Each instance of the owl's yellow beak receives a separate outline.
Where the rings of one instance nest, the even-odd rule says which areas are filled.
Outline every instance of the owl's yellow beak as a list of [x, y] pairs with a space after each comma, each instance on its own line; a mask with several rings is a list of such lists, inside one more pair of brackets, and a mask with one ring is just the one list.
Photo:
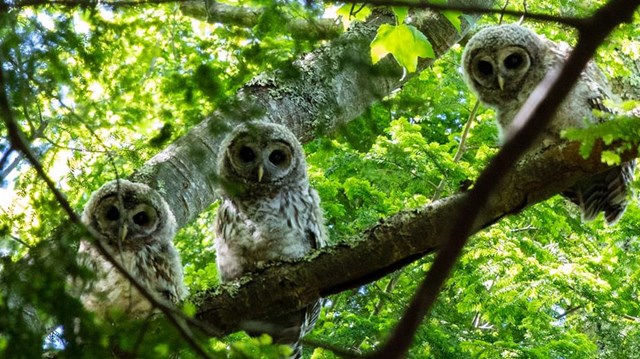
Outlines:
[[258, 182], [261, 182], [261, 180], [264, 174], [264, 169], [262, 165], [259, 165], [258, 170]]
[[504, 78], [500, 75], [498, 75], [497, 78], [499, 87], [502, 92], [504, 89], [504, 82], [505, 84]]
[[125, 221], [122, 226], [121, 233], [121, 241], [123, 241], [125, 240], [128, 233], [128, 227]]

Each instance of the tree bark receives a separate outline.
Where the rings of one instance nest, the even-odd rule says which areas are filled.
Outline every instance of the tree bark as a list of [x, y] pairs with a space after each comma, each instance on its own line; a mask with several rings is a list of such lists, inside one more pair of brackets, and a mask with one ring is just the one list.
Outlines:
[[[369, 45], [381, 24], [394, 22], [394, 16], [388, 11], [376, 10], [366, 22], [354, 24], [352, 28], [328, 44], [293, 62], [288, 68], [272, 73], [259, 75], [243, 87], [233, 99], [153, 158], [133, 174], [132, 180], [145, 183], [159, 190], [173, 209], [178, 225], [182, 227], [215, 201], [217, 184], [215, 172], [218, 146], [228, 129], [239, 122], [254, 119], [262, 119], [285, 125], [292, 130], [303, 143], [312, 140], [316, 135], [327, 133], [355, 118], [373, 103], [390, 94], [416, 74], [403, 75], [402, 70], [392, 58], [388, 57], [375, 65], [371, 64]], [[458, 32], [445, 17], [426, 9], [412, 12], [414, 23], [430, 39], [437, 56], [441, 56], [466, 33], [470, 26], [469, 17], [462, 18], [462, 34]], [[490, 7], [494, 1], [488, 0], [458, 0], [461, 5]], [[417, 70], [425, 70], [435, 59], [422, 59]]]

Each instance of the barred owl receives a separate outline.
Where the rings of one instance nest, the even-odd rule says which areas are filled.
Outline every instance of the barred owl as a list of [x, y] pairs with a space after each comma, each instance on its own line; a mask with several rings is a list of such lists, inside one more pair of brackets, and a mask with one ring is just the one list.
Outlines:
[[[221, 144], [218, 161], [218, 173], [221, 183], [223, 200], [218, 210], [215, 226], [217, 259], [217, 265], [222, 282], [227, 282], [260, 268], [269, 262], [297, 259], [302, 257], [314, 249], [324, 246], [326, 237], [319, 197], [309, 184], [303, 149], [294, 135], [285, 126], [264, 122], [248, 122], [237, 126]], [[292, 345], [295, 359], [301, 356], [300, 339], [312, 329], [320, 309], [319, 301], [301, 311], [273, 318], [261, 318], [262, 329], [248, 330], [252, 334], [266, 332], [271, 335], [276, 343]]]
[[[462, 65], [467, 84], [478, 96], [482, 102], [496, 110], [501, 141], [518, 111], [538, 84], [548, 72], [565, 61], [571, 49], [567, 44], [553, 42], [524, 27], [512, 24], [488, 27], [482, 30], [470, 39], [463, 54]], [[621, 216], [626, 208], [628, 187], [633, 177], [635, 161], [629, 161], [606, 171], [583, 179], [565, 191], [563, 195], [580, 207], [584, 221], [593, 220], [601, 211], [609, 224], [615, 223]], [[606, 78], [593, 62], [589, 62], [576, 84], [561, 105], [548, 127], [542, 135], [542, 143], [547, 144], [559, 141], [561, 131], [568, 128], [582, 128], [603, 120], [594, 114], [592, 110], [608, 111], [602, 101], [613, 96]]]
[[[179, 255], [172, 242], [177, 226], [173, 215], [168, 205], [160, 194], [146, 185], [121, 179], [109, 182], [93, 193], [86, 205], [82, 217], [83, 222], [97, 239], [102, 241], [112, 252], [117, 260], [154, 295], [176, 303], [184, 299], [187, 293], [183, 280], [183, 272]], [[103, 316], [114, 310], [139, 318], [151, 313], [152, 305], [109, 261], [100, 254], [97, 248], [86, 240], [82, 240], [78, 252], [78, 262], [95, 271], [96, 279], [83, 288], [80, 298], [86, 308]]]

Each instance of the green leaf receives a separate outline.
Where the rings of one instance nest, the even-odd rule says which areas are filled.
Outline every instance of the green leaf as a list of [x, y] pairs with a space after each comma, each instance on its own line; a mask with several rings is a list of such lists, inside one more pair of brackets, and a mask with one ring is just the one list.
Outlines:
[[402, 6], [393, 6], [392, 9], [396, 17], [396, 23], [398, 24], [402, 24], [408, 15], [409, 9], [408, 7]]
[[418, 30], [414, 26], [403, 24], [396, 26], [386, 24], [382, 24], [379, 28], [376, 36], [371, 44], [371, 57], [374, 64], [378, 62], [387, 55], [391, 53], [401, 66], [405, 67], [408, 72], [415, 72], [417, 67], [417, 57], [428, 58], [434, 58], [435, 56], [432, 46], [426, 37]]
[[620, 163], [621, 161], [620, 155], [611, 151], [606, 150], [602, 152], [601, 157], [602, 162], [606, 163], [608, 165], [615, 165]]
[[460, 17], [463, 13], [459, 11], [443, 11], [442, 14], [456, 29], [460, 34], [461, 30], [461, 21]]

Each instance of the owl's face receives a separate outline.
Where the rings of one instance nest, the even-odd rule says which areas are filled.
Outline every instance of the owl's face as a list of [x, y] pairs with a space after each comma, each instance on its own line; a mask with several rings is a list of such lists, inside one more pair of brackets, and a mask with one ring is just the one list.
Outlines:
[[159, 194], [144, 184], [134, 183], [121, 179], [118, 184], [115, 180], [100, 188], [91, 198], [85, 207], [83, 215], [83, 222], [89, 226], [103, 239], [113, 246], [136, 247], [156, 240], [171, 239], [175, 231], [175, 220], [166, 203]]
[[292, 133], [283, 126], [271, 123], [261, 122], [251, 122], [238, 125], [225, 139], [220, 150], [221, 157], [218, 163], [218, 172], [225, 187], [241, 187], [236, 190], [253, 191], [263, 189], [270, 189], [292, 183], [304, 177], [306, 172], [303, 170], [305, 166], [304, 157], [301, 145]]
[[534, 71], [534, 67], [540, 64], [543, 43], [535, 33], [523, 27], [516, 25], [503, 25], [483, 29], [470, 39], [463, 55], [463, 67], [466, 80], [482, 101], [490, 105], [498, 105], [510, 101], [518, 100], [521, 92], [533, 89], [532, 83], [538, 83], [545, 72], [540, 71]]

